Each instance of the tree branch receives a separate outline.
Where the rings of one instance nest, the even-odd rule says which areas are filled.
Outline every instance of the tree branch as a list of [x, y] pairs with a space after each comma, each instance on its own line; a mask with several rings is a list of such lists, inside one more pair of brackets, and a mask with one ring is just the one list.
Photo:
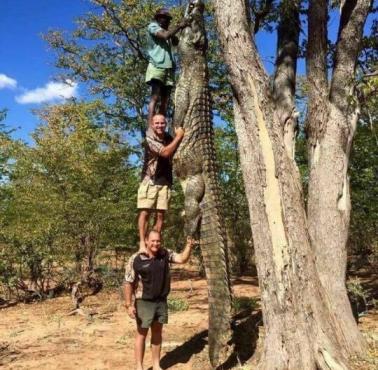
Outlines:
[[375, 71], [370, 73], [366, 73], [362, 78], [364, 79], [368, 79], [373, 77], [377, 77], [378, 75], [378, 70]]
[[308, 12], [308, 40], [306, 62], [308, 85], [308, 102], [307, 123], [306, 130], [310, 139], [310, 143], [314, 144], [323, 131], [323, 126], [326, 120], [325, 117], [327, 109], [328, 93], [327, 70], [327, 30], [328, 8], [328, 0], [310, 0]]
[[300, 1], [295, 1], [287, 0], [282, 3], [280, 11], [280, 17], [277, 34], [278, 34], [276, 68], [274, 79], [273, 93], [276, 101], [282, 102], [288, 96], [294, 99], [296, 79], [296, 67], [298, 54], [299, 36], [300, 31], [299, 8]]
[[131, 47], [136, 53], [139, 58], [145, 61], [149, 61], [143, 53], [137, 41], [131, 38], [127, 29], [123, 25], [121, 21], [117, 16], [114, 11], [114, 9], [110, 9], [108, 5], [107, 4], [100, 1], [99, 4], [104, 10], [107, 15], [109, 16], [122, 32], [125, 36]]
[[308, 35], [307, 58], [306, 57], [307, 65], [307, 73], [310, 84], [315, 84], [320, 93], [325, 94], [327, 87], [327, 65], [326, 61], [327, 51], [327, 29], [328, 7], [328, 0], [310, 0], [310, 3], [308, 11]]
[[336, 104], [341, 109], [346, 109], [349, 103], [347, 98], [350, 93], [354, 82], [354, 78], [357, 60], [363, 35], [363, 29], [368, 12], [373, 2], [372, 0], [346, 0], [343, 5], [341, 11], [341, 16], [335, 55], [334, 68], [331, 84], [330, 96], [330, 100]]
[[295, 140], [297, 115], [295, 107], [296, 69], [298, 53], [300, 26], [299, 12], [301, 1], [284, 0], [281, 4], [280, 9], [280, 16], [278, 30], [276, 69], [274, 77], [273, 90], [273, 94], [277, 116], [284, 132], [285, 146], [290, 157], [294, 159], [294, 144]]
[[252, 4], [252, 9], [254, 13], [255, 17], [254, 24], [254, 32], [255, 34], [259, 31], [261, 24], [272, 9], [273, 1], [274, 0], [265, 0], [264, 5], [261, 5], [259, 10], [257, 10]]

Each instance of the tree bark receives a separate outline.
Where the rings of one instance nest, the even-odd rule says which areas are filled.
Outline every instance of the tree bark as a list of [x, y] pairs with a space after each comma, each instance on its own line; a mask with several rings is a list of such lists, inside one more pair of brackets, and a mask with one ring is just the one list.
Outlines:
[[300, 28], [299, 10], [300, 6], [300, 1], [284, 0], [280, 7], [280, 18], [277, 33], [278, 33], [277, 50], [276, 67], [273, 84], [273, 96], [275, 104], [275, 112], [284, 132], [284, 142], [286, 150], [290, 158], [294, 161], [295, 151], [295, 141], [297, 130], [297, 123], [298, 113], [295, 106], [296, 70]]
[[310, 173], [308, 207], [309, 232], [312, 244], [315, 248], [317, 267], [322, 284], [329, 298], [330, 308], [338, 316], [349, 354], [361, 354], [364, 349], [364, 343], [353, 316], [346, 289], [346, 262], [347, 257], [346, 246], [348, 235], [351, 206], [348, 171], [350, 151], [359, 115], [357, 100], [354, 91], [354, 76], [364, 24], [371, 4], [370, 0], [346, 0], [341, 9], [341, 18], [331, 83], [328, 88], [326, 62], [327, 42], [326, 33], [327, 17], [326, 10], [328, 1], [323, 0], [310, 1], [309, 14], [309, 35], [307, 61], [309, 92], [309, 105], [307, 121], [309, 144]]
[[251, 225], [255, 248], [257, 266], [260, 284], [266, 336], [262, 358], [259, 364], [259, 369], [347, 369], [348, 355], [342, 329], [337, 318], [329, 308], [328, 296], [325, 294], [316, 270], [314, 252], [310, 244], [301, 186], [293, 163], [284, 146], [284, 135], [280, 121], [274, 113], [274, 99], [270, 93], [268, 78], [257, 55], [256, 47], [249, 31], [244, 0], [215, 0], [215, 7], [217, 26], [234, 96], [235, 124], [238, 137], [242, 169], [251, 218]]

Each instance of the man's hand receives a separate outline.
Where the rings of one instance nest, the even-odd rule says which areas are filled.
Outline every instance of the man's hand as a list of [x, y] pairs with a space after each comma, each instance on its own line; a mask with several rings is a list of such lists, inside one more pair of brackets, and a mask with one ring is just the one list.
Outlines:
[[174, 27], [168, 30], [166, 30], [162, 29], [154, 35], [160, 39], [167, 40], [169, 39], [182, 29], [190, 25], [192, 20], [191, 17], [189, 17], [184, 18]]
[[128, 315], [131, 319], [135, 319], [136, 315], [136, 309], [134, 305], [126, 305], [127, 313]]
[[180, 253], [175, 255], [174, 261], [173, 262], [175, 263], [182, 264], [186, 263], [189, 259], [191, 252], [191, 251], [194, 247], [194, 246], [199, 244], [199, 241], [196, 240], [189, 236], [188, 236], [186, 240], [186, 244], [183, 251]]
[[196, 247], [196, 246], [200, 244], [201, 243], [197, 240], [196, 240], [190, 236], [188, 236], [187, 239], [187, 246], [188, 246], [192, 249]]
[[178, 26], [180, 29], [184, 28], [190, 25], [192, 20], [193, 19], [185, 17], [179, 22]]
[[185, 132], [183, 128], [181, 127], [175, 127], [175, 136], [181, 139], [184, 135]]

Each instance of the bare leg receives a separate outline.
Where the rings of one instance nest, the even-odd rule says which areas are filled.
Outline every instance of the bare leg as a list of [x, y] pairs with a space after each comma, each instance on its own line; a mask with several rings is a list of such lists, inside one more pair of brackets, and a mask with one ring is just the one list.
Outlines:
[[160, 82], [156, 80], [152, 80], [151, 83], [152, 92], [151, 93], [151, 98], [150, 102], [148, 106], [148, 125], [151, 126], [153, 116], [154, 116], [156, 111], [156, 107], [158, 103], [161, 98], [161, 90], [162, 90], [161, 86], [162, 86]]
[[163, 210], [157, 210], [156, 213], [155, 223], [153, 229], [161, 233], [164, 221], [165, 211]]
[[160, 365], [161, 343], [162, 345], [162, 332], [163, 324], [160, 323], [156, 321], [152, 323], [151, 330], [151, 338], [152, 352], [152, 356], [153, 370], [161, 370]]
[[142, 209], [139, 214], [138, 220], [138, 224], [140, 243], [139, 250], [144, 250], [145, 248], [145, 236], [146, 234], [148, 221], [150, 213], [148, 210]]
[[137, 328], [137, 332], [135, 342], [135, 354], [136, 370], [143, 370], [143, 361], [145, 350], [145, 342], [148, 331], [148, 327], [147, 329], [141, 328], [138, 324]]

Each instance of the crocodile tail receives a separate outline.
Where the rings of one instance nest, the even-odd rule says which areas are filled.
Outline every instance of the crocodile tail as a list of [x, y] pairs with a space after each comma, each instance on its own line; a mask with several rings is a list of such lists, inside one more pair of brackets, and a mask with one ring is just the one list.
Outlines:
[[202, 210], [201, 229], [201, 249], [207, 278], [209, 307], [209, 355], [212, 366], [217, 366], [226, 361], [230, 354], [231, 348], [229, 344], [232, 335], [230, 326], [231, 320], [232, 298], [229, 277], [228, 259], [227, 252], [225, 230], [222, 220], [219, 204], [219, 197], [213, 190], [216, 184], [211, 184], [215, 179], [207, 179], [205, 182], [206, 189], [203, 201], [201, 205]]
[[[232, 299], [231, 286], [229, 278], [229, 270], [227, 240], [223, 213], [221, 208], [222, 204], [221, 193], [218, 178], [218, 172], [216, 156], [214, 145], [214, 135], [212, 125], [211, 114], [208, 110], [211, 103], [208, 100], [205, 105], [206, 109], [203, 112], [203, 122], [207, 123], [207, 133], [206, 138], [203, 142], [203, 172], [205, 183], [205, 191], [204, 198], [201, 204], [202, 215], [201, 224], [201, 247], [208, 284], [209, 308], [209, 355], [212, 366], [217, 366], [223, 363], [230, 355], [232, 348], [229, 344], [232, 336], [231, 326], [232, 304]], [[210, 99], [209, 94], [206, 99]]]
[[[217, 163], [214, 144], [214, 132], [212, 124], [212, 106], [208, 85], [197, 86], [193, 99], [188, 110], [188, 129], [184, 138], [178, 149], [177, 156], [181, 156], [192, 170], [199, 164], [198, 172], [202, 174], [204, 185], [204, 194], [200, 204], [201, 211], [200, 242], [202, 255], [207, 278], [209, 307], [209, 355], [212, 366], [216, 367], [225, 362], [231, 353], [232, 348], [229, 344], [232, 338], [231, 323], [232, 297], [230, 284], [226, 240], [226, 232], [222, 210], [221, 194], [219, 186]], [[205, 69], [201, 80], [207, 82]], [[182, 172], [186, 168], [181, 162], [179, 166]], [[187, 222], [188, 230], [192, 227]]]

